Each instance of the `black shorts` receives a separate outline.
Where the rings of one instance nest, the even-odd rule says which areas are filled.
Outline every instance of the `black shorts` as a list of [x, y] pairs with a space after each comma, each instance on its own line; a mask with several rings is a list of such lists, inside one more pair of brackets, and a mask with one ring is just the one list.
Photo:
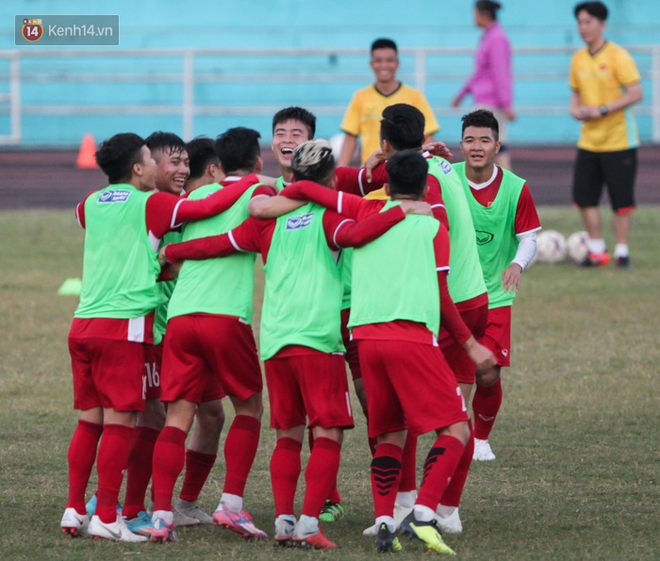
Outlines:
[[620, 213], [630, 212], [635, 206], [634, 197], [634, 185], [637, 168], [637, 149], [607, 152], [594, 152], [578, 148], [574, 169], [573, 190], [573, 201], [579, 208], [594, 207], [599, 205], [603, 187], [606, 183], [611, 206], [614, 211]]

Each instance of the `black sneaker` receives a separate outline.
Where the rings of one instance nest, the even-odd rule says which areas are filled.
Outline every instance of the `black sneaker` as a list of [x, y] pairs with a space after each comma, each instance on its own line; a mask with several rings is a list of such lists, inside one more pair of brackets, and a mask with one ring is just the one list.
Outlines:
[[402, 550], [402, 547], [398, 539], [396, 530], [391, 532], [387, 524], [383, 522], [379, 526], [376, 542], [376, 550], [379, 552], [397, 552]]
[[400, 528], [402, 532], [423, 542], [428, 549], [440, 553], [451, 555], [457, 554], [448, 546], [444, 542], [442, 538], [441, 533], [437, 526], [435, 518], [430, 521], [420, 521], [415, 518], [414, 510], [400, 523]]
[[610, 256], [607, 251], [602, 253], [595, 253], [589, 252], [587, 256], [583, 260], [576, 265], [579, 267], [598, 267], [607, 266], [610, 261]]
[[628, 270], [632, 269], [632, 266], [630, 262], [629, 256], [624, 256], [626, 257], [617, 257], [615, 260], [615, 265], [620, 268]]

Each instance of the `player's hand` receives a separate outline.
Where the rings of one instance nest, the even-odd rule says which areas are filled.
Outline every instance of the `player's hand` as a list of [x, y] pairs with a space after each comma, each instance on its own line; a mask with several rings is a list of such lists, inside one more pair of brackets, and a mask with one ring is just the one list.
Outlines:
[[522, 267], [516, 263], [512, 263], [503, 271], [502, 276], [503, 281], [502, 288], [508, 293], [515, 293], [519, 288], [521, 279]]
[[372, 170], [387, 160], [383, 153], [381, 149], [376, 149], [367, 159], [363, 167], [365, 168], [366, 179], [369, 184], [372, 180]]
[[168, 271], [168, 275], [170, 279], [176, 279], [178, 276], [181, 268], [183, 264], [183, 261], [177, 261], [179, 262], [172, 263], [167, 266]]
[[427, 151], [433, 155], [441, 157], [449, 161], [453, 156], [452, 152], [449, 149], [442, 141], [434, 141], [425, 144], [421, 147], [423, 151]]
[[600, 113], [599, 107], [594, 105], [583, 105], [581, 111], [582, 116], [583, 114], [583, 121], [589, 121], [599, 119], [603, 116]]
[[505, 112], [506, 118], [510, 121], [515, 121], [517, 116], [513, 109], [507, 109], [503, 112]]
[[400, 206], [406, 215], [413, 214], [433, 216], [433, 212], [431, 207], [429, 204], [422, 201], [403, 201]]
[[257, 173], [257, 177], [259, 181], [259, 182], [267, 185], [277, 190], [277, 179], [269, 176], [258, 174]]
[[497, 363], [494, 354], [485, 346], [477, 342], [475, 338], [472, 335], [463, 346], [470, 359], [474, 362], [477, 368], [477, 373], [483, 373], [493, 368]]
[[462, 99], [460, 96], [456, 96], [456, 97], [452, 99], [451, 103], [451, 107], [456, 108], [457, 108], [460, 106]]
[[166, 247], [170, 244], [166, 244], [166, 245], [160, 248], [158, 252], [158, 258], [159, 264], [163, 267], [169, 264], [169, 263], [165, 254]]

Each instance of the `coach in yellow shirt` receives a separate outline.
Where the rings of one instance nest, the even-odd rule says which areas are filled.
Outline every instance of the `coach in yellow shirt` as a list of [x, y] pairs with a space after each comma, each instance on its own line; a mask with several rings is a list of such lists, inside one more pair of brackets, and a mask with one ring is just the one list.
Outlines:
[[614, 257], [617, 266], [628, 269], [630, 265], [627, 241], [630, 223], [630, 215], [634, 208], [634, 187], [637, 165], [638, 132], [631, 106], [642, 99], [641, 78], [634, 61], [626, 50], [604, 38], [608, 9], [603, 3], [596, 1], [579, 3], [574, 10], [580, 34], [587, 47], [575, 53], [572, 60], [570, 75], [570, 85], [573, 91], [570, 100], [570, 114], [582, 123], [574, 172], [573, 198], [580, 211], [589, 236], [589, 254], [580, 265], [590, 267], [607, 265], [610, 260], [602, 234], [599, 203], [604, 183], [607, 187], [613, 212], [613, 227], [616, 238]]
[[433, 135], [440, 127], [425, 97], [419, 90], [402, 83], [396, 79], [396, 72], [399, 67], [397, 44], [389, 39], [378, 39], [372, 43], [370, 64], [377, 82], [355, 92], [343, 119], [340, 129], [346, 134], [338, 165], [347, 167], [354, 153], [358, 136], [361, 136], [361, 162], [365, 162], [369, 155], [380, 147], [380, 124], [383, 110], [388, 106], [400, 103], [412, 105], [422, 112], [426, 120], [425, 134], [427, 142], [433, 141]]

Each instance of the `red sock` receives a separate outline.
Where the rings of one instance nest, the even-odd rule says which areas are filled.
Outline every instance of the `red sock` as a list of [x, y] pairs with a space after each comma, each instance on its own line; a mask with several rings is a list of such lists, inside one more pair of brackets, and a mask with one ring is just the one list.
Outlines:
[[130, 443], [126, 473], [126, 492], [122, 515], [129, 520], [137, 517], [138, 513], [144, 509], [144, 501], [147, 488], [152, 475], [152, 461], [154, 446], [161, 431], [148, 427], [136, 427]]
[[276, 517], [285, 514], [294, 514], [294, 499], [298, 480], [301, 470], [301, 457], [302, 443], [290, 438], [279, 438], [277, 442], [275, 449], [271, 458], [270, 467], [271, 477], [276, 513]]
[[424, 505], [435, 511], [446, 488], [450, 479], [454, 473], [464, 450], [463, 444], [455, 437], [440, 435], [429, 452], [424, 467], [424, 474], [416, 504]]
[[374, 501], [375, 517], [386, 516], [393, 516], [394, 509], [398, 488], [399, 490], [402, 468], [402, 461], [403, 449], [393, 444], [380, 444], [371, 463], [371, 479], [372, 493]]
[[226, 467], [226, 474], [223, 492], [243, 497], [245, 487], [258, 447], [261, 425], [260, 420], [246, 415], [240, 415], [235, 417], [226, 437], [224, 452]]
[[[341, 497], [337, 485], [337, 480], [335, 479], [331, 490], [328, 496], [327, 500], [333, 503], [341, 504]], [[314, 438], [312, 429], [308, 429], [308, 441], [310, 452], [312, 451], [314, 444]]]
[[501, 378], [496, 383], [491, 386], [484, 386], [477, 384], [475, 393], [472, 404], [474, 415], [474, 438], [482, 440], [487, 440], [491, 431], [500, 408], [502, 401], [502, 395]]
[[318, 518], [328, 496], [337, 478], [340, 461], [341, 444], [325, 437], [315, 438], [314, 446], [305, 471], [306, 490], [303, 505], [302, 514], [313, 517]]
[[105, 523], [114, 523], [117, 518], [116, 508], [124, 472], [126, 468], [130, 442], [134, 429], [125, 425], [107, 424], [103, 426], [103, 434], [99, 447], [97, 465], [98, 478], [97, 505], [95, 513]]
[[403, 492], [414, 491], [417, 489], [416, 482], [416, 463], [417, 441], [417, 436], [414, 436], [409, 432], [403, 449], [401, 475], [401, 479], [399, 484], [398, 491]]
[[185, 469], [186, 468], [184, 480], [180, 495], [180, 499], [185, 501], [192, 502], [197, 500], [217, 457], [215, 454], [207, 454], [188, 449], [186, 453]]
[[79, 514], [85, 514], [85, 493], [91, 472], [96, 456], [98, 442], [104, 429], [102, 425], [79, 420], [78, 425], [72, 437], [68, 452], [69, 480], [69, 488], [67, 508], [74, 507]]
[[468, 421], [471, 433], [470, 437], [457, 466], [456, 470], [449, 483], [439, 502], [443, 505], [458, 507], [472, 461], [474, 450], [474, 442], [472, 424], [471, 420]]
[[166, 426], [161, 432], [154, 448], [153, 463], [153, 474], [154, 510], [171, 511], [173, 491], [176, 481], [184, 466], [185, 458], [185, 447], [186, 433], [176, 427]]

